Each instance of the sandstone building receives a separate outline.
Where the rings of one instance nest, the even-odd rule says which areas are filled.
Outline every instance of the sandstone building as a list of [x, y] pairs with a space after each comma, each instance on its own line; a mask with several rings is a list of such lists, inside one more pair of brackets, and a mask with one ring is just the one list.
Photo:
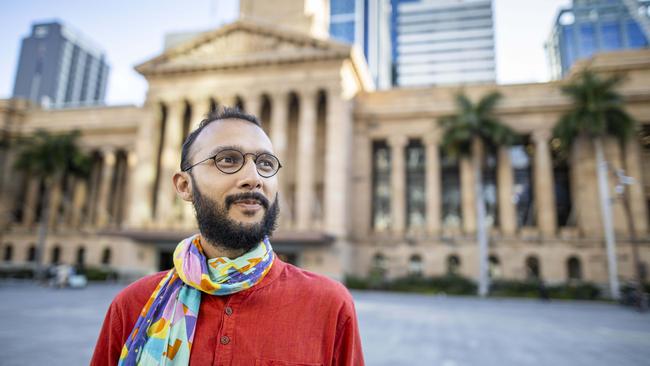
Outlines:
[[[170, 268], [171, 252], [179, 240], [196, 230], [191, 206], [175, 197], [170, 177], [179, 167], [182, 140], [207, 112], [220, 106], [237, 106], [260, 117], [284, 167], [280, 172], [281, 225], [272, 240], [275, 250], [286, 259], [308, 269], [339, 278], [346, 274], [367, 275], [372, 268], [383, 268], [391, 278], [412, 273], [438, 276], [452, 271], [476, 279], [478, 266], [472, 168], [466, 159], [455, 160], [441, 151], [439, 118], [454, 112], [453, 97], [460, 86], [395, 89], [375, 92], [365, 59], [357, 49], [329, 39], [318, 9], [304, 9], [301, 1], [285, 1], [286, 7], [261, 1], [241, 1], [243, 15], [239, 21], [200, 35], [136, 67], [149, 84], [145, 105], [44, 110], [20, 100], [0, 100], [1, 130], [10, 147], [2, 151], [0, 248], [4, 266], [22, 266], [34, 261], [37, 222], [42, 213], [42, 182], [12, 170], [18, 150], [14, 140], [40, 129], [58, 132], [80, 129], [82, 148], [93, 156], [93, 169], [89, 179], [64, 178], [51, 197], [51, 227], [44, 258], [46, 263], [65, 262], [112, 268], [127, 276]], [[554, 283], [577, 279], [606, 283], [607, 265], [598, 199], [594, 152], [591, 141], [579, 141], [568, 160], [559, 159], [550, 130], [571, 104], [560, 92], [561, 81], [546, 83], [514, 85], [467, 85], [461, 88], [474, 99], [496, 89], [505, 96], [496, 111], [499, 118], [525, 137], [525, 144], [492, 150], [484, 179], [490, 229], [490, 270], [493, 277], [520, 279], [533, 275]], [[622, 73], [627, 77], [620, 90], [630, 114], [639, 122], [639, 134], [622, 151], [613, 139], [606, 144], [606, 157], [614, 168], [623, 168], [639, 182], [631, 187], [630, 201], [643, 263], [650, 263], [648, 204], [650, 200], [650, 49], [599, 55], [574, 67], [574, 72], [588, 66], [601, 74]], [[613, 203], [620, 278], [629, 279], [633, 274], [627, 219], [619, 199]]]

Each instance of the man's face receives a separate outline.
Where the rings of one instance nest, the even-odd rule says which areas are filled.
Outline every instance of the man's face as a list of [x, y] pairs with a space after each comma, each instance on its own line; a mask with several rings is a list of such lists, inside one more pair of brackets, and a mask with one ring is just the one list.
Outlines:
[[[192, 199], [197, 215], [199, 226], [204, 237], [221, 245], [235, 249], [250, 249], [261, 240], [260, 236], [269, 235], [274, 228], [277, 215], [277, 175], [267, 178], [260, 176], [251, 155], [247, 155], [242, 169], [233, 174], [224, 173], [217, 168], [212, 159], [191, 168]], [[189, 162], [193, 164], [214, 155], [225, 148], [238, 150], [245, 154], [250, 153], [259, 154], [264, 152], [273, 154], [272, 144], [262, 129], [250, 122], [236, 119], [228, 119], [211, 123], [201, 132], [190, 149]]]

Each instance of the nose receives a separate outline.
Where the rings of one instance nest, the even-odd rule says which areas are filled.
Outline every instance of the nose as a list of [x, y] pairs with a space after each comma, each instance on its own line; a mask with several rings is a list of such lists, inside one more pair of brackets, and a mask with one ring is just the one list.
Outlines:
[[252, 157], [249, 160], [247, 156], [245, 159], [244, 165], [239, 172], [240, 176], [238, 183], [238, 188], [251, 191], [254, 190], [258, 190], [262, 188], [262, 178], [259, 174], [255, 163]]

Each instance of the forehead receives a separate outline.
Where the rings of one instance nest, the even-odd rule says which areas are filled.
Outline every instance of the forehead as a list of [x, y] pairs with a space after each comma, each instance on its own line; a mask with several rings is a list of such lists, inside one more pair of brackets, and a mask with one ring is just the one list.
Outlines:
[[248, 121], [237, 119], [226, 119], [217, 121], [211, 123], [204, 128], [197, 137], [192, 147], [191, 155], [207, 154], [216, 148], [223, 146], [241, 146], [245, 152], [266, 151], [273, 153], [273, 148], [270, 140], [262, 128]]

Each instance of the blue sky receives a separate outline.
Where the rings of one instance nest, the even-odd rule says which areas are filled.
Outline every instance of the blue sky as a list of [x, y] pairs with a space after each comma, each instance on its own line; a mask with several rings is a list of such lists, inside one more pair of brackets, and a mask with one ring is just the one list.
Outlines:
[[[145, 81], [132, 67], [162, 52], [164, 34], [171, 32], [209, 29], [234, 20], [238, 13], [238, 0], [138, 0], [134, 1], [118, 0], [101, 1], [93, 0], [22, 0], [22, 1], [0, 1], [0, 98], [9, 98], [12, 92], [21, 39], [29, 34], [33, 22], [58, 19], [81, 32], [105, 50], [111, 69], [106, 100], [110, 104], [141, 104], [144, 100], [147, 86]], [[549, 74], [543, 45], [549, 34], [559, 7], [569, 5], [571, 0], [494, 0], [498, 83], [540, 82], [548, 80]]]

